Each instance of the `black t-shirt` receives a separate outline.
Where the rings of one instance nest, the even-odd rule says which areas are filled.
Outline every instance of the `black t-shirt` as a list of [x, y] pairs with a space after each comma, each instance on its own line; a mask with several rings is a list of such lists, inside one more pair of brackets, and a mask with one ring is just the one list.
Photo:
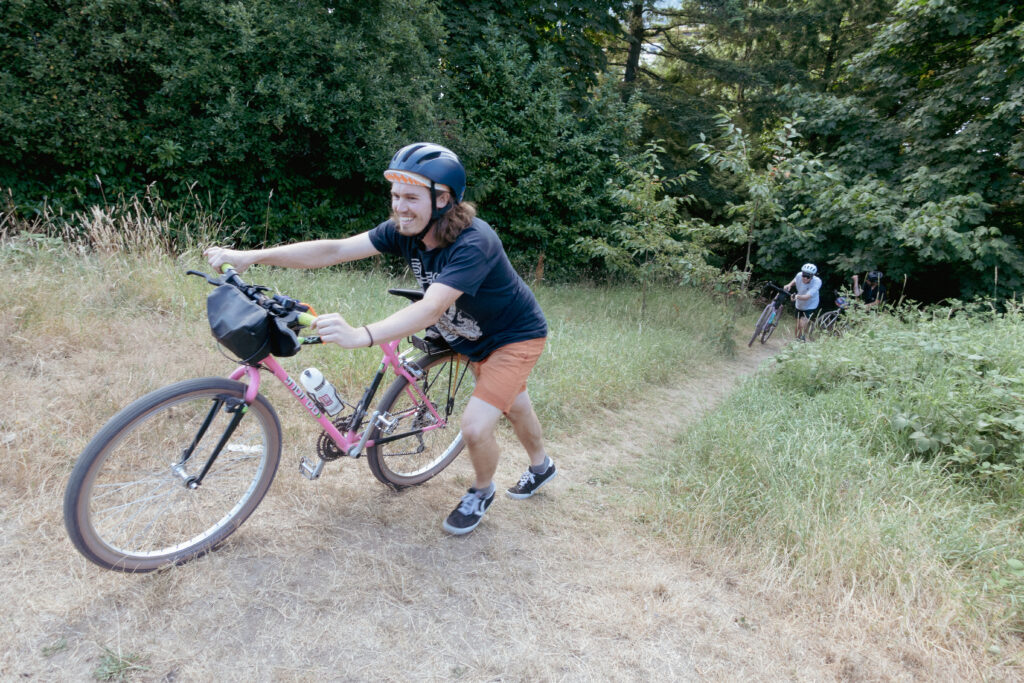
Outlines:
[[533, 293], [511, 266], [498, 236], [490, 226], [476, 217], [450, 246], [429, 250], [420, 249], [415, 238], [401, 235], [391, 220], [381, 223], [369, 232], [371, 243], [379, 252], [401, 255], [409, 264], [421, 288], [425, 290], [435, 281], [464, 292], [435, 325], [452, 347], [475, 361], [484, 359], [497, 348], [513, 343], [547, 336], [546, 320]]
[[873, 285], [869, 283], [866, 283], [863, 288], [861, 294], [862, 301], [867, 305], [876, 301], [880, 303], [884, 303], [886, 289], [884, 285], [880, 283]]

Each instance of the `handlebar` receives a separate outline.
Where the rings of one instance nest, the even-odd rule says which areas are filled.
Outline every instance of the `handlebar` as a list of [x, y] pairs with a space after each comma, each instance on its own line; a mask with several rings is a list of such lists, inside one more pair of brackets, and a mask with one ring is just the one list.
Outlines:
[[[311, 305], [282, 294], [275, 294], [268, 296], [263, 293], [269, 291], [268, 287], [246, 283], [241, 277], [233, 265], [226, 263], [220, 266], [222, 276], [216, 277], [196, 270], [187, 270], [188, 274], [202, 277], [213, 286], [231, 285], [239, 290], [249, 299], [266, 310], [270, 315], [282, 320], [289, 329], [296, 334], [301, 345], [323, 344], [320, 336], [303, 337], [298, 334], [302, 328], [312, 326], [318, 315]], [[409, 335], [409, 342], [426, 353], [437, 353], [450, 348], [439, 332], [429, 327], [424, 338]], [[415, 301], [420, 300], [423, 296], [423, 290], [401, 289], [389, 289], [388, 293]]]
[[[311, 326], [317, 317], [311, 305], [282, 294], [275, 294], [268, 296], [263, 293], [269, 291], [268, 287], [246, 283], [241, 277], [233, 265], [225, 263], [220, 266], [222, 277], [216, 278], [200, 271], [188, 270], [187, 274], [203, 277], [213, 286], [230, 285], [235, 287], [252, 301], [263, 308], [271, 315], [282, 320], [294, 332], [298, 333], [301, 328]], [[315, 344], [322, 343], [319, 336], [299, 337], [302, 344]]]
[[764, 285], [778, 293], [774, 297], [776, 307], [781, 306], [792, 297], [794, 293], [786, 290], [783, 288], [778, 286], [771, 282], [765, 282]]

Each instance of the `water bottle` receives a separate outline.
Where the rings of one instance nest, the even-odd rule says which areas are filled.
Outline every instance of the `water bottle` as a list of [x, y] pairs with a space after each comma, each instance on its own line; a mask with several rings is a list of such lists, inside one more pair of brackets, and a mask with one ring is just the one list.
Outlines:
[[317, 368], [311, 367], [303, 371], [300, 377], [300, 382], [306, 390], [320, 405], [329, 416], [334, 416], [342, 410], [344, 405], [333, 385], [329, 382]]

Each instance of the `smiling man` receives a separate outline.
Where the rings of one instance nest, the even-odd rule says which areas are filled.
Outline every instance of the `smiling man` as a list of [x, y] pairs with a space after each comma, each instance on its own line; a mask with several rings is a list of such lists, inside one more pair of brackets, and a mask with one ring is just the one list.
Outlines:
[[461, 161], [450, 149], [431, 143], [413, 143], [396, 152], [383, 176], [391, 183], [391, 218], [365, 233], [343, 239], [310, 241], [261, 250], [237, 251], [214, 246], [204, 252], [213, 267], [229, 262], [241, 271], [256, 263], [286, 267], [317, 268], [361, 259], [384, 253], [403, 256], [424, 292], [423, 298], [383, 319], [356, 327], [336, 312], [318, 317], [315, 325], [323, 340], [347, 348], [365, 347], [401, 338], [435, 325], [452, 348], [470, 358], [476, 386], [459, 423], [474, 471], [476, 481], [442, 525], [451, 534], [465, 534], [476, 528], [495, 496], [494, 476], [500, 455], [495, 432], [502, 415], [508, 418], [531, 463], [507, 495], [514, 499], [526, 499], [557, 473], [545, 451], [540, 426], [525, 385], [545, 346], [547, 323], [533, 293], [514, 270], [495, 231], [476, 216], [475, 206], [463, 201], [467, 177]]

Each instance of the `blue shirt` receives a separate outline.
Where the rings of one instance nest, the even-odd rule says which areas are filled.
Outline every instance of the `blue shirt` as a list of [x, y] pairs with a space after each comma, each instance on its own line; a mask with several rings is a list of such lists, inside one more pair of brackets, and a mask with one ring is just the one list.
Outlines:
[[486, 222], [475, 217], [450, 246], [426, 250], [420, 248], [415, 238], [401, 235], [391, 220], [382, 223], [368, 232], [371, 243], [379, 252], [404, 256], [423, 290], [436, 282], [449, 286], [463, 293], [435, 325], [452, 348], [475, 361], [482, 360], [499, 347], [513, 343], [547, 336], [546, 320], [533, 293], [512, 267], [497, 234]]

